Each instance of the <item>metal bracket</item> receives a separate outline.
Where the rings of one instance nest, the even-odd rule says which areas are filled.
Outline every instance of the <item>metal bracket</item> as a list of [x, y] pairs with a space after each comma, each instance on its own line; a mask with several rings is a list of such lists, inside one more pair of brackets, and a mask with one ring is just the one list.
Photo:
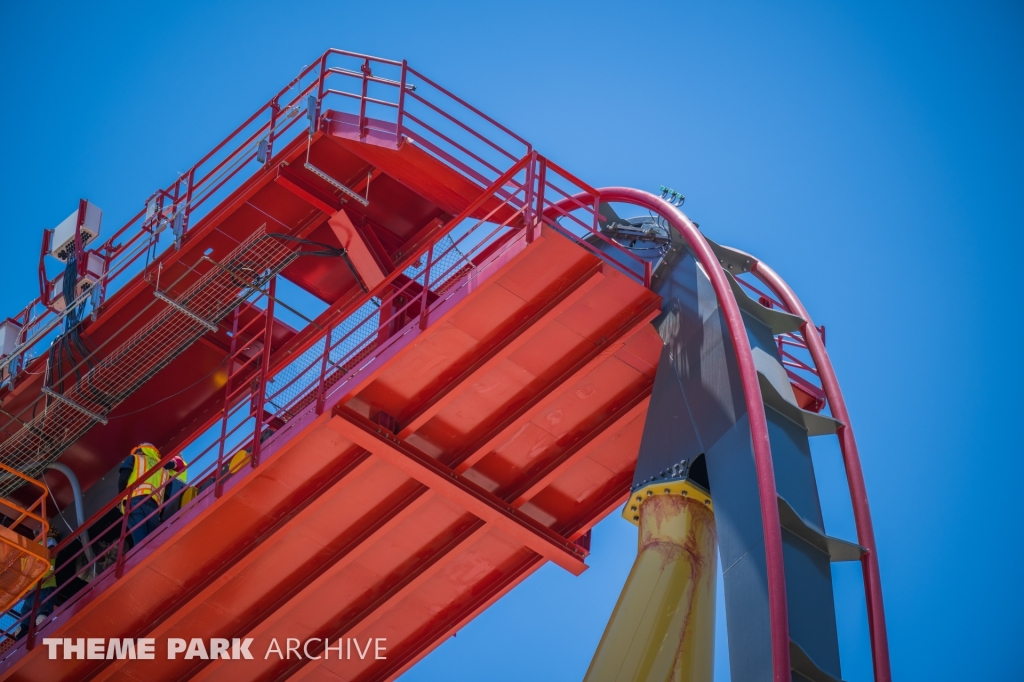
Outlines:
[[163, 301], [176, 310], [205, 326], [209, 330], [213, 332], [217, 332], [218, 326], [212, 323], [173, 300], [168, 297], [160, 291], [154, 291], [154, 296]]
[[68, 405], [96, 421], [104, 425], [108, 424], [108, 420], [103, 416], [86, 408], [78, 403], [65, 396], [55, 392], [49, 388], [44, 386], [41, 390], [42, 393]]
[[331, 177], [323, 171], [315, 167], [307, 160], [304, 164], [305, 168], [338, 189], [349, 198], [354, 200], [364, 206], [368, 206], [368, 200], [364, 198], [345, 185]]

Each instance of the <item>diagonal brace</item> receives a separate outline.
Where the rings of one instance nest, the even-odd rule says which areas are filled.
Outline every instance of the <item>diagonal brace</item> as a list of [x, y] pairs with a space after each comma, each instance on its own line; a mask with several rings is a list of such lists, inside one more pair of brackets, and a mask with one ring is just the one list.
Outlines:
[[47, 395], [56, 400], [64, 403], [84, 414], [95, 421], [105, 426], [108, 422], [106, 417], [83, 406], [71, 399], [63, 395], [53, 391], [48, 387], [44, 386], [41, 390], [43, 394]]
[[583, 560], [585, 556], [584, 550], [575, 544], [439, 462], [402, 441], [385, 429], [343, 406], [338, 406], [329, 424], [334, 430], [457, 505], [544, 557], [576, 575], [581, 574], [587, 567]]
[[218, 326], [195, 313], [179, 303], [171, 299], [159, 291], [154, 291], [154, 296], [163, 301], [176, 310], [206, 327], [210, 331], [215, 332], [218, 330]]

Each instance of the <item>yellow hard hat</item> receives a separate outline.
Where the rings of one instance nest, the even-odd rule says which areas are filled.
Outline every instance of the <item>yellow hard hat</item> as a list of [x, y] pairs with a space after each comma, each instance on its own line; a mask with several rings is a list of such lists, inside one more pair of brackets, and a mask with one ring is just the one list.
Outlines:
[[141, 443], [132, 450], [131, 454], [136, 455], [140, 455], [160, 458], [160, 453], [157, 447], [150, 443]]

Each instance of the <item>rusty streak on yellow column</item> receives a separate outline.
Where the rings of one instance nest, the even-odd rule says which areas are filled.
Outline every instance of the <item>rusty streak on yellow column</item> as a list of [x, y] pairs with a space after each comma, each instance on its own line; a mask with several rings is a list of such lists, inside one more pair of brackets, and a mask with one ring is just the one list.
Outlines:
[[640, 526], [638, 554], [586, 675], [585, 682], [712, 682], [713, 668], [717, 535], [710, 498], [705, 490], [687, 480], [650, 485], [633, 493], [623, 512], [624, 517]]

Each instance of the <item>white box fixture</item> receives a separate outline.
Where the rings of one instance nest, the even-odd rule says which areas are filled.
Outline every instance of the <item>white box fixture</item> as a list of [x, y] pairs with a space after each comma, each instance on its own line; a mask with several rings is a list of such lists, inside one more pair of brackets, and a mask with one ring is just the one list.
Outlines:
[[[79, 220], [80, 207], [54, 229], [52, 238], [50, 255], [64, 263], [74, 254], [76, 226]], [[83, 248], [99, 236], [102, 217], [102, 210], [86, 200], [85, 205], [85, 214], [82, 221], [81, 234]]]
[[23, 327], [12, 320], [9, 319], [0, 324], [0, 357], [8, 356], [17, 346], [19, 335]]
[[[91, 289], [100, 280], [104, 273], [104, 261], [100, 256], [90, 252], [88, 255], [86, 271], [84, 275], [78, 279], [75, 294], [76, 299]], [[64, 275], [62, 271], [53, 281], [52, 298], [51, 305], [58, 311], [63, 311], [66, 306], [63, 294], [63, 281]]]

